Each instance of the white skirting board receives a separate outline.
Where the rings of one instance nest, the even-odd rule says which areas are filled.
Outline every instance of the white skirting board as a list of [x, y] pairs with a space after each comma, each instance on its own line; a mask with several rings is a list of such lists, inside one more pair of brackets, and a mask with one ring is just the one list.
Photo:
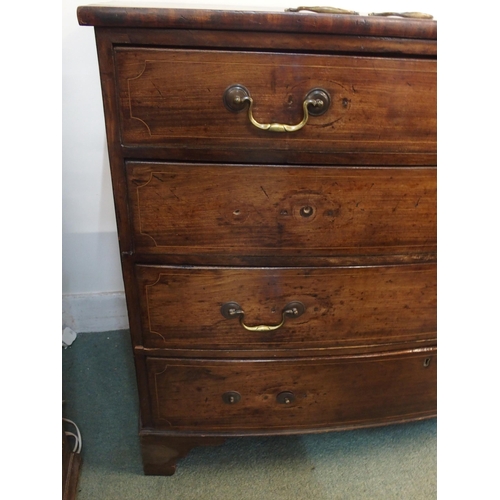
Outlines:
[[102, 293], [70, 294], [63, 295], [62, 300], [62, 323], [63, 327], [69, 327], [77, 333], [86, 332], [98, 332], [128, 329], [129, 326], [124, 292], [108, 292]]

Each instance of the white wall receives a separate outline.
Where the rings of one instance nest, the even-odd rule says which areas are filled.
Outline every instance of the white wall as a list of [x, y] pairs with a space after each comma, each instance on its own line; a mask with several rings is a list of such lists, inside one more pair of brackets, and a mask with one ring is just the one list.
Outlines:
[[[80, 331], [126, 328], [127, 324], [118, 248], [106, 143], [95, 42], [93, 28], [78, 26], [76, 12], [78, 5], [98, 2], [71, 0], [63, 0], [63, 80], [62, 123], [63, 127], [62, 174], [62, 268], [63, 324]], [[282, 10], [300, 5], [331, 5], [364, 13], [375, 11], [417, 11], [430, 13], [437, 17], [436, 1], [420, 0], [382, 0], [378, 1], [354, 0], [312, 2], [285, 0], [261, 1], [243, 0], [229, 0], [220, 3], [207, 0], [190, 0], [176, 5], [184, 7], [228, 8], [270, 10]], [[135, 4], [152, 4], [143, 0], [135, 0]]]

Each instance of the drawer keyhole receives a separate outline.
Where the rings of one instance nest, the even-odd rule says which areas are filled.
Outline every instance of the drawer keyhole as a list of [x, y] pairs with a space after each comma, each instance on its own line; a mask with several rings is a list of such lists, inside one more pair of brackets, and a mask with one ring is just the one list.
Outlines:
[[301, 208], [299, 213], [300, 213], [301, 216], [306, 218], [312, 216], [314, 211], [312, 206], [305, 206]]
[[279, 393], [276, 398], [277, 403], [287, 405], [289, 405], [295, 401], [295, 396], [292, 392], [286, 391]]
[[234, 404], [238, 403], [241, 399], [241, 395], [237, 392], [233, 391], [225, 392], [222, 396], [224, 403], [229, 404]]

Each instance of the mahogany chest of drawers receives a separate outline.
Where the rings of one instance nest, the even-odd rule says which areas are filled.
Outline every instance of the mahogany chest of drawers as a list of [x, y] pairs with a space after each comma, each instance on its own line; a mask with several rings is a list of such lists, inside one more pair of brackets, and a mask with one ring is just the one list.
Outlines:
[[422, 20], [282, 12], [244, 12], [91, 6], [78, 8], [79, 24], [95, 26], [122, 264], [140, 399], [140, 434], [145, 474], [174, 474], [177, 460], [195, 446], [221, 443], [226, 437], [331, 431], [423, 419], [436, 414], [436, 22]]

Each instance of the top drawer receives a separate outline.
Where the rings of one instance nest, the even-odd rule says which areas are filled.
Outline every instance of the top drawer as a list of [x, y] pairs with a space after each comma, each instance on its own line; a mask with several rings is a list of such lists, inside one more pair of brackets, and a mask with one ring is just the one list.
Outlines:
[[[241, 152], [245, 151], [245, 161], [274, 159], [298, 163], [309, 160], [331, 162], [349, 157], [358, 163], [389, 163], [391, 154], [398, 163], [412, 162], [412, 155], [420, 154], [419, 163], [426, 164], [436, 151], [436, 60], [344, 56], [194, 50], [152, 49], [117, 47], [115, 51], [116, 75], [119, 93], [119, 108], [122, 145], [129, 147], [148, 147], [204, 150], [221, 159], [241, 161]], [[319, 107], [306, 105], [310, 117], [299, 131], [279, 133], [261, 129], [250, 121], [248, 100], [240, 104], [240, 111], [231, 111], [227, 104], [238, 106], [233, 93], [224, 101], [225, 90], [235, 85], [244, 87], [253, 101], [252, 115], [256, 123], [263, 125], [269, 124], [298, 125], [305, 119], [304, 102], [310, 91], [321, 88], [329, 99], [328, 109], [318, 117], [311, 114]]]

